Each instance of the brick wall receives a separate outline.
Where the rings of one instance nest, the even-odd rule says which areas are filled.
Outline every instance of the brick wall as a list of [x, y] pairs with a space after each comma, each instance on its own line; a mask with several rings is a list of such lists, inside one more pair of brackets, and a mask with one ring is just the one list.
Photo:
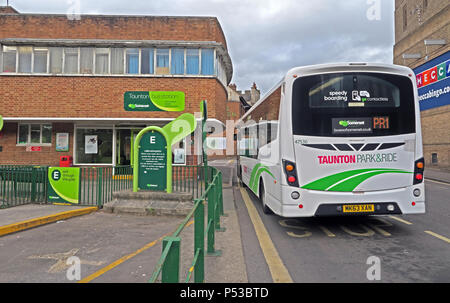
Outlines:
[[423, 140], [424, 154], [426, 165], [431, 166], [431, 158], [432, 153], [438, 153], [438, 166], [450, 168], [450, 123], [449, 125], [450, 117], [450, 106], [445, 106], [421, 112], [421, 117]]
[[[396, 43], [394, 47], [394, 63], [408, 66], [414, 68], [425, 63], [424, 58], [427, 53], [430, 59], [436, 57], [450, 50], [450, 5], [448, 1], [428, 0], [428, 7], [425, 9], [420, 17], [415, 9], [417, 5], [422, 5], [423, 0], [404, 0], [396, 2], [395, 23], [395, 39]], [[445, 39], [448, 45], [442, 46], [427, 46], [427, 51], [424, 43], [424, 39]], [[405, 31], [403, 31], [403, 5], [407, 6], [408, 25]], [[418, 53], [422, 55], [421, 59], [405, 59], [401, 58], [403, 53], [413, 54]]]
[[124, 110], [124, 92], [129, 91], [185, 91], [186, 101], [185, 112], [193, 113], [200, 111], [200, 102], [204, 99], [208, 100], [209, 116], [226, 122], [226, 92], [224, 86], [215, 78], [188, 78], [156, 77], [152, 78], [126, 77], [88, 77], [82, 76], [78, 77], [24, 76], [2, 76], [0, 80], [0, 105], [2, 109], [2, 117], [77, 117], [85, 118], [89, 117], [96, 118], [172, 118], [177, 117], [182, 113], [176, 112], [129, 112]]
[[[18, 123], [5, 123], [3, 130], [0, 133], [0, 146], [2, 146], [2, 150], [0, 153], [0, 165], [4, 164], [13, 165], [52, 165], [59, 166], [59, 157], [65, 155], [73, 155], [73, 134], [74, 126], [70, 123], [53, 123], [52, 146], [41, 146], [41, 151], [27, 152], [25, 146], [16, 146], [17, 138], [17, 131]], [[69, 143], [70, 150], [67, 152], [57, 152], [55, 148], [56, 134], [59, 132], [69, 133]]]
[[80, 20], [69, 20], [66, 15], [46, 15], [24, 14], [9, 14], [0, 16], [0, 38], [28, 38], [51, 39], [98, 39], [121, 40], [167, 40], [190, 41], [215, 41], [222, 44], [226, 48], [226, 41], [220, 25], [216, 17], [173, 17], [151, 16], [116, 16], [82, 15]]

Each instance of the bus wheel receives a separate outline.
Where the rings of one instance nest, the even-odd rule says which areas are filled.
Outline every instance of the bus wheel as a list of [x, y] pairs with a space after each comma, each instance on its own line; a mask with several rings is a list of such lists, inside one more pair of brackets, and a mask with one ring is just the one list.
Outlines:
[[264, 184], [262, 180], [260, 181], [259, 196], [260, 200], [262, 204], [262, 209], [264, 214], [271, 214], [273, 213], [270, 209], [266, 204], [265, 201], [266, 201], [266, 197], [265, 193]]

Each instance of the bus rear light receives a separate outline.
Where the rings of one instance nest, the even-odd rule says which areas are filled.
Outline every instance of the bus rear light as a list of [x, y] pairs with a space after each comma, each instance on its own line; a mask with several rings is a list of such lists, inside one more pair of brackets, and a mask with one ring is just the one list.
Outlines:
[[412, 202], [412, 206], [415, 206], [417, 204], [414, 202]]
[[286, 174], [286, 180], [289, 186], [299, 187], [298, 181], [295, 163], [290, 161], [285, 160], [281, 161], [283, 162], [284, 173]]
[[301, 204], [299, 204], [299, 208], [302, 209], [303, 207], [303, 205]]
[[423, 182], [424, 166], [424, 158], [422, 158], [415, 161], [414, 171], [413, 184], [413, 185], [418, 184]]

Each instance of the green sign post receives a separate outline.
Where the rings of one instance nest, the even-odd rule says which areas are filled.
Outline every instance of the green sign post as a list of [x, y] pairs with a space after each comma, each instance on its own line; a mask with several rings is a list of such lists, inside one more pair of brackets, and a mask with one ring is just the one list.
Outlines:
[[2, 130], [3, 126], [3, 119], [1, 115], [0, 116], [0, 132]]
[[179, 116], [179, 117], [162, 128], [154, 126], [147, 127], [139, 132], [135, 139], [133, 151], [134, 153], [133, 162], [133, 192], [140, 190], [160, 190], [168, 193], [172, 193], [172, 153], [171, 149], [172, 145], [176, 143], [194, 131], [196, 127], [196, 121], [194, 115], [186, 113]]
[[124, 94], [124, 109], [127, 111], [149, 111], [151, 112], [158, 111], [175, 112], [184, 111], [185, 107], [185, 96], [184, 92], [176, 91], [129, 91]]
[[80, 168], [72, 167], [49, 167], [48, 172], [48, 201], [55, 203], [66, 203], [79, 204], [80, 179]]

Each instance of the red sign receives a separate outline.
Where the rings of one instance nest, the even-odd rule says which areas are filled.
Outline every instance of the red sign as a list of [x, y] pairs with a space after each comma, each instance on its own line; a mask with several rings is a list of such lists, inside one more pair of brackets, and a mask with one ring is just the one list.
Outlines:
[[27, 146], [26, 149], [27, 152], [30, 152], [41, 151], [41, 147], [39, 146]]

